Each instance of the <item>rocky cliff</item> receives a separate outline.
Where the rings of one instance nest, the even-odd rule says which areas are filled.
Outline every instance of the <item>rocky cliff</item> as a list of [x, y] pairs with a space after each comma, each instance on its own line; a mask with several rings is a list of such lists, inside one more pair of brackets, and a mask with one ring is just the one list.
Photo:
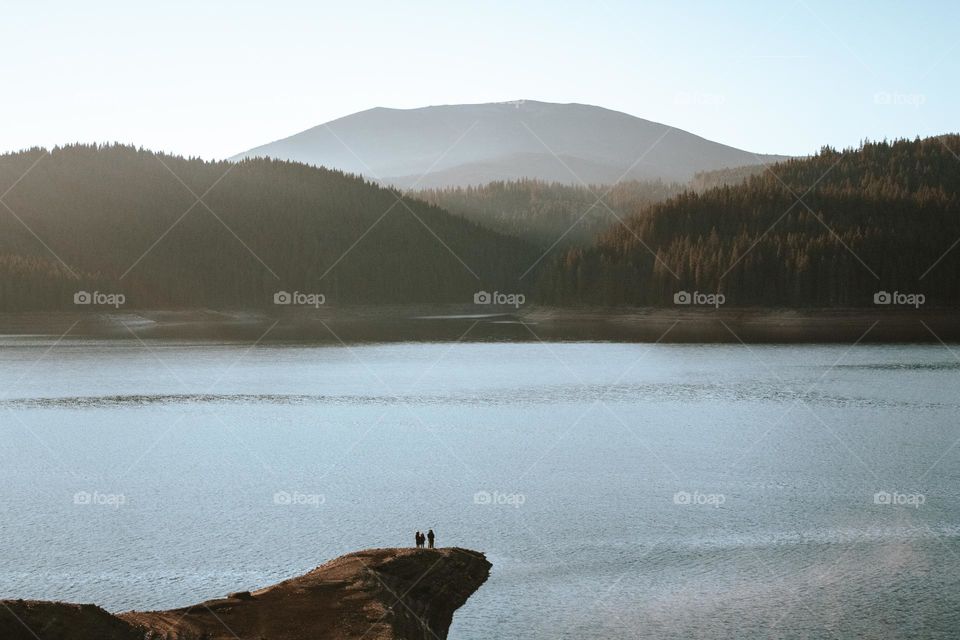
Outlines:
[[421, 640], [446, 638], [454, 611], [487, 580], [491, 566], [482, 553], [458, 548], [439, 549], [374, 549], [349, 554], [328, 562], [303, 575], [257, 591], [232, 593], [225, 597], [170, 611], [130, 612], [113, 615], [95, 606], [36, 601], [0, 600], [0, 636], [6, 640], [266, 640]]

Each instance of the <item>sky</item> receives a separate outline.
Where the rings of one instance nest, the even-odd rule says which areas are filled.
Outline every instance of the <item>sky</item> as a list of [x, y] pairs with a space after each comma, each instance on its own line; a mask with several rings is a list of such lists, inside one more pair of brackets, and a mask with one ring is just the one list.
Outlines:
[[856, 146], [861, 140], [921, 136], [960, 131], [960, 2], [814, 2], [639, 2], [593, 1], [375, 2], [101, 2], [93, 3], [5, 0], [0, 28], [0, 152], [77, 142], [121, 142], [189, 156], [222, 158], [354, 112], [378, 106], [398, 108], [525, 99], [595, 104], [677, 127], [710, 139], [760, 153], [807, 154], [827, 144], [837, 147]]

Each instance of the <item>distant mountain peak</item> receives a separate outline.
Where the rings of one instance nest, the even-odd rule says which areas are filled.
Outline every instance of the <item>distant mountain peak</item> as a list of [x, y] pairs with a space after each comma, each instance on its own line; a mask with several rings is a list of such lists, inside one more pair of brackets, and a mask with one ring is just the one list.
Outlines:
[[338, 169], [401, 186], [463, 186], [499, 180], [530, 178], [563, 183], [611, 183], [623, 179], [656, 179], [686, 182], [698, 172], [782, 160], [785, 156], [760, 155], [711, 141], [682, 130], [602, 107], [578, 103], [552, 103], [523, 98], [501, 102], [470, 104], [438, 105], [407, 109], [378, 107], [349, 115], [239, 154], [232, 159], [265, 156]]

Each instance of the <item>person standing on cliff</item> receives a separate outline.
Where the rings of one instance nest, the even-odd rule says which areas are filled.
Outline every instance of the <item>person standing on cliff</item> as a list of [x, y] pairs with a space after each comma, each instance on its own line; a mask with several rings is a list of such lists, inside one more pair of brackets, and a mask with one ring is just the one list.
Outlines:
[[419, 529], [415, 534], [415, 542], [416, 548], [421, 548], [423, 544], [421, 531], [420, 533]]
[[427, 534], [428, 545], [430, 549], [435, 548], [435, 535], [432, 529], [430, 529]]

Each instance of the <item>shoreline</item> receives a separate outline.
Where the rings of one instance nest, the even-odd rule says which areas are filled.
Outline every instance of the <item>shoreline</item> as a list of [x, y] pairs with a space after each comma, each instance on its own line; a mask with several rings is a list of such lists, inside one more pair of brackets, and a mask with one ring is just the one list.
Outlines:
[[854, 309], [706, 309], [620, 308], [606, 309], [530, 307], [519, 308], [466, 305], [406, 305], [303, 308], [276, 310], [133, 310], [0, 313], [0, 336], [10, 338], [24, 337], [222, 341], [302, 342], [324, 344], [379, 342], [409, 342], [486, 341], [531, 342], [590, 341], [636, 343], [853, 343], [921, 343], [960, 342], [960, 315], [953, 309], [898, 308]]
[[355, 640], [404, 640], [423, 637], [446, 639], [454, 613], [487, 580], [491, 566], [482, 553], [453, 547], [433, 549], [390, 548], [359, 551], [335, 558], [302, 575], [253, 591], [241, 591], [186, 607], [162, 611], [130, 611], [112, 615], [96, 605], [16, 599], [0, 600], [0, 636], [7, 640], [37, 640], [36, 628], [43, 637], [64, 640], [146, 640], [157, 637], [167, 640]]

